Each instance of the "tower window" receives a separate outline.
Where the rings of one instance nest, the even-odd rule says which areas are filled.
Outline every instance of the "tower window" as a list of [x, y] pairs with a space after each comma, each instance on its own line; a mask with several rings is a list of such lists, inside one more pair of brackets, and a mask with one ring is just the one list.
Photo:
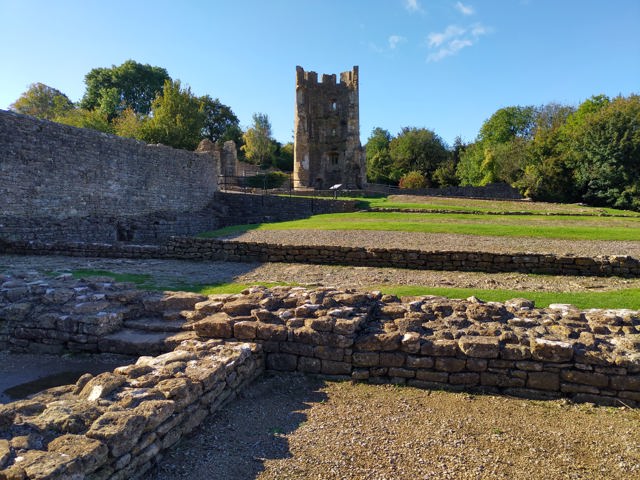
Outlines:
[[331, 105], [331, 110], [335, 111], [336, 109], [337, 111], [337, 104], [336, 100], [332, 100]]
[[339, 158], [339, 154], [336, 152], [331, 152], [329, 155], [329, 160], [330, 158], [331, 165], [338, 165]]

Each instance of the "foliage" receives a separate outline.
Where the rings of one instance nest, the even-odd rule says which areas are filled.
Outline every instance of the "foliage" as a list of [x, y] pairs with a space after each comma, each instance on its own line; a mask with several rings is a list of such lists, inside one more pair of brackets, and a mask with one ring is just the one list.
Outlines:
[[375, 128], [372, 132], [365, 147], [366, 155], [367, 178], [370, 183], [378, 183], [391, 184], [396, 183], [401, 175], [397, 170], [394, 170], [393, 162], [390, 155], [389, 148], [392, 137], [388, 131], [381, 128]]
[[421, 172], [415, 171], [410, 171], [401, 177], [399, 183], [399, 187], [402, 189], [422, 189], [427, 187], [427, 182], [424, 176]]
[[239, 130], [239, 120], [233, 112], [230, 107], [223, 104], [217, 99], [212, 99], [208, 94], [200, 98], [205, 117], [204, 126], [202, 133], [202, 138], [207, 138], [214, 142], [233, 140], [238, 144], [236, 132]]
[[432, 175], [439, 165], [450, 158], [450, 154], [443, 140], [431, 130], [420, 128], [413, 128], [405, 127], [398, 136], [392, 139], [389, 145], [389, 152], [395, 168], [403, 172], [418, 171], [424, 175], [427, 181], [427, 186], [430, 184]]
[[257, 188], [270, 189], [282, 187], [284, 185], [289, 182], [290, 178], [286, 173], [280, 172], [270, 172], [266, 174], [260, 174], [250, 177], [246, 177], [246, 185], [253, 188]]
[[270, 123], [267, 114], [255, 113], [253, 116], [253, 125], [244, 133], [243, 138], [244, 144], [241, 149], [245, 154], [247, 161], [262, 166], [268, 166], [271, 162], [272, 156], [275, 150], [275, 146], [273, 142]]
[[459, 180], [456, 174], [456, 169], [455, 162], [452, 158], [440, 164], [433, 173], [432, 178], [434, 182], [440, 187], [456, 186], [459, 185]]
[[142, 139], [150, 143], [160, 143], [174, 147], [192, 150], [196, 147], [200, 140], [205, 118], [201, 101], [191, 93], [190, 87], [182, 89], [180, 81], [167, 80], [161, 94], [152, 103], [153, 116], [145, 120], [142, 126]]
[[605, 205], [620, 208], [640, 209], [640, 96], [632, 95], [627, 98], [619, 97], [585, 115], [583, 121], [574, 121], [566, 133], [572, 150], [571, 165], [574, 169], [575, 181], [584, 201], [594, 205]]
[[43, 119], [52, 120], [56, 117], [63, 115], [74, 108], [74, 106], [70, 99], [62, 92], [54, 88], [41, 83], [34, 83], [29, 86], [28, 90], [21, 95], [14, 103], [10, 105], [10, 109], [18, 113], [32, 116]]
[[106, 115], [98, 110], [92, 111], [79, 108], [75, 109], [69, 110], [63, 114], [52, 119], [56, 122], [80, 128], [86, 128], [108, 133], [114, 133], [112, 125], [110, 124]]
[[127, 108], [116, 118], [112, 122], [114, 133], [122, 137], [127, 137], [142, 140], [144, 137], [143, 129], [144, 119], [130, 108]]
[[143, 65], [132, 60], [128, 60], [121, 65], [108, 68], [93, 68], [85, 77], [86, 91], [80, 105], [84, 109], [91, 110], [100, 109], [107, 114], [110, 121], [126, 109], [130, 108], [139, 115], [146, 115], [150, 113], [152, 104], [157, 95], [162, 91], [166, 81], [171, 80], [167, 72], [164, 68], [152, 66], [148, 64]]
[[535, 127], [536, 109], [531, 106], [516, 106], [498, 109], [489, 119], [485, 121], [480, 130], [479, 135], [479, 139], [490, 144], [496, 144], [509, 142], [515, 138], [521, 138], [526, 139], [531, 138]]
[[294, 165], [294, 145], [291, 141], [283, 145], [278, 142], [275, 142], [275, 146], [276, 146], [273, 159], [273, 166], [283, 171], [288, 172], [292, 172]]

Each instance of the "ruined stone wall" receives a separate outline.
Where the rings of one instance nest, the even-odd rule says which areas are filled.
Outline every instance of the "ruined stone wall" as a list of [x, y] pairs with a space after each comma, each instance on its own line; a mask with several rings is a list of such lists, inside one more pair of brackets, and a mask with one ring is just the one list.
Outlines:
[[319, 82], [317, 72], [306, 72], [299, 65], [296, 69], [296, 108], [294, 124], [294, 166], [293, 181], [295, 189], [313, 188], [318, 189], [326, 189], [336, 184], [342, 184], [348, 188], [362, 188], [366, 181], [365, 158], [360, 142], [359, 117], [359, 73], [357, 65], [351, 71], [340, 73], [340, 81], [336, 84], [336, 75], [323, 75]]
[[93, 377], [89, 374], [83, 375], [76, 384], [51, 389], [28, 399], [0, 406], [0, 478], [15, 479], [93, 479], [126, 480], [137, 478], [153, 466], [162, 453], [200, 425], [209, 414], [217, 411], [263, 370], [263, 360], [258, 346], [245, 344], [225, 344], [216, 340], [204, 342], [185, 342], [174, 351], [155, 357], [140, 357], [136, 363]]
[[173, 237], [166, 244], [157, 246], [123, 245], [112, 245], [89, 243], [0, 242], [0, 253], [15, 254], [63, 255], [91, 257], [131, 258], [164, 258], [197, 260], [201, 259], [246, 262], [282, 262], [402, 268], [452, 271], [511, 272], [570, 275], [640, 277], [640, 260], [631, 256], [609, 255], [586, 257], [566, 255], [527, 253], [504, 253], [464, 251], [428, 251], [401, 249], [328, 246], [290, 245], [235, 241], [212, 238]]
[[152, 145], [87, 129], [81, 129], [6, 111], [0, 111], [0, 190], [2, 194], [2, 209], [0, 213], [0, 239], [59, 239], [93, 241], [151, 241], [177, 234], [193, 233], [215, 227], [215, 215], [197, 214], [209, 209], [217, 186], [218, 167], [211, 154], [191, 152], [158, 145]]
[[[190, 335], [172, 346], [156, 341], [171, 350], [156, 357], [141, 356], [136, 363], [97, 376], [83, 375], [75, 384], [50, 389], [29, 399], [0, 406], [0, 478], [95, 478], [119, 480], [133, 478], [149, 469], [165, 449], [173, 445], [266, 368], [281, 371], [295, 371], [380, 384], [391, 383], [431, 389], [461, 390], [545, 399], [567, 397], [575, 401], [636, 408], [640, 406], [640, 312], [628, 310], [580, 310], [564, 304], [538, 309], [529, 300], [515, 299], [502, 303], [427, 297], [399, 298], [375, 292], [340, 291], [330, 288], [254, 287], [233, 295], [162, 294], [137, 291], [106, 279], [83, 280], [39, 278], [29, 275], [0, 277], [0, 329], [8, 345], [23, 333], [25, 322], [40, 319], [40, 343], [74, 340], [65, 347], [82, 344], [81, 336], [113, 337], [113, 330], [146, 326], [154, 332], [163, 323], [165, 336], [176, 322]], [[142, 352], [158, 353], [148, 341], [133, 338]], [[113, 342], [109, 351], [132, 352]], [[162, 316], [155, 320], [146, 318], [151, 312]], [[35, 335], [26, 346], [38, 343]], [[59, 338], [45, 333], [59, 331]]]

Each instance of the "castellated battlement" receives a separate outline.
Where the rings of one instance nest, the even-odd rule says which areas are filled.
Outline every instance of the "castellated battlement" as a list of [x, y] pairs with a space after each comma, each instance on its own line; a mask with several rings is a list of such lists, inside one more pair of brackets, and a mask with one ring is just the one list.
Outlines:
[[361, 189], [366, 179], [364, 153], [360, 143], [359, 114], [359, 71], [356, 65], [351, 71], [341, 72], [338, 83], [336, 74], [322, 74], [320, 81], [317, 73], [312, 71], [307, 72], [300, 65], [296, 69], [296, 98], [294, 162], [294, 188], [299, 189], [326, 189], [339, 183], [348, 188]]

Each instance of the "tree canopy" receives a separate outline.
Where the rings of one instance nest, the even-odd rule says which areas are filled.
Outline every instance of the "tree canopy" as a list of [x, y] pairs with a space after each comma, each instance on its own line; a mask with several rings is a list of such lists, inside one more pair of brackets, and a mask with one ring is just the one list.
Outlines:
[[63, 115], [74, 108], [73, 103], [65, 94], [58, 90], [42, 83], [34, 83], [29, 86], [28, 90], [23, 93], [14, 103], [10, 105], [10, 109], [19, 113], [32, 116], [43, 119], [52, 120], [56, 117]]
[[269, 165], [276, 147], [272, 139], [271, 126], [268, 115], [261, 113], [253, 113], [253, 125], [247, 129], [243, 136], [244, 144], [242, 148], [248, 161], [258, 165], [265, 166]]
[[128, 60], [121, 65], [108, 68], [93, 68], [85, 77], [86, 91], [80, 103], [81, 108], [89, 110], [100, 109], [107, 114], [109, 121], [128, 108], [132, 109], [136, 114], [147, 115], [151, 110], [152, 102], [163, 89], [165, 82], [172, 79], [164, 68], [139, 63], [133, 60]]

